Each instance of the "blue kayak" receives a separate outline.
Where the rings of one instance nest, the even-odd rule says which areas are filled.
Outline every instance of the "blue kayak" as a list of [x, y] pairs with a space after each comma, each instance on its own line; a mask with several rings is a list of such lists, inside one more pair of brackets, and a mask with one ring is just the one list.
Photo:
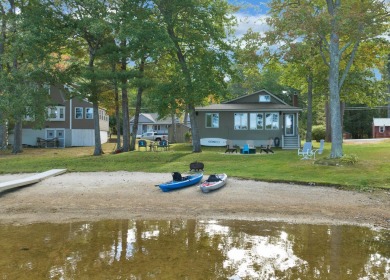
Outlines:
[[202, 180], [203, 176], [203, 173], [195, 173], [197, 174], [193, 174], [186, 176], [182, 177], [181, 180], [174, 180], [164, 183], [160, 184], [159, 186], [162, 191], [165, 192], [182, 188], [186, 187], [191, 186], [198, 183]]

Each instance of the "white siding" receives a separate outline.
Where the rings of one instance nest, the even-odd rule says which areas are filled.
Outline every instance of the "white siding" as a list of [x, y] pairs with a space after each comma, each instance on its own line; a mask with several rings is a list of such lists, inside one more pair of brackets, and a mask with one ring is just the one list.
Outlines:
[[72, 132], [72, 137], [71, 146], [94, 146], [94, 130], [92, 129], [73, 129]]
[[[94, 130], [92, 129], [73, 129], [72, 132], [72, 146], [93, 146], [95, 145], [94, 138]], [[100, 131], [100, 135], [101, 141], [102, 144], [107, 142], [108, 140], [108, 135], [107, 131]]]
[[108, 132], [106, 131], [100, 131], [100, 136], [102, 145], [104, 143], [106, 143], [108, 142]]
[[[24, 129], [23, 129], [22, 140], [22, 144], [25, 145], [36, 146], [37, 142], [37, 137], [44, 138], [45, 138], [45, 130]], [[14, 139], [14, 135], [12, 134], [10, 134], [8, 140], [9, 138], [9, 144], [13, 144]]]

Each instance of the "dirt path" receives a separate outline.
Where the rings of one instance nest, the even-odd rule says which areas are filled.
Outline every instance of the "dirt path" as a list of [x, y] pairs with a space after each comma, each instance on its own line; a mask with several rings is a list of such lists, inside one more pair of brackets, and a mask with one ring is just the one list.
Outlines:
[[[229, 178], [226, 186], [220, 190], [205, 195], [195, 186], [172, 192], [164, 193], [155, 185], [170, 179], [170, 174], [116, 172], [98, 173], [69, 173], [48, 179], [36, 184], [11, 191], [0, 193], [0, 223], [22, 224], [40, 222], [64, 222], [85, 220], [118, 219], [186, 219], [190, 218], [201, 219], [237, 219], [264, 220], [322, 224], [356, 224], [390, 228], [390, 191], [363, 192], [345, 191], [329, 187], [307, 186], [252, 181]], [[21, 174], [19, 175], [0, 175], [0, 182], [31, 175]]]

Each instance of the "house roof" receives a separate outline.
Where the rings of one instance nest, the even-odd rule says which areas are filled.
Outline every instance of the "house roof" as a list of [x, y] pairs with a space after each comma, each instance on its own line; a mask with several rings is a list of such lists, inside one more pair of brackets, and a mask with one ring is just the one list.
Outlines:
[[196, 111], [260, 111], [258, 110], [265, 111], [294, 111], [294, 112], [303, 110], [301, 108], [295, 107], [289, 105], [281, 104], [269, 103], [271, 104], [257, 103], [244, 103], [240, 104], [214, 104], [204, 107], [196, 107]]
[[[171, 124], [172, 122], [172, 121], [171, 117], [167, 117], [160, 119], [159, 120], [159, 115], [156, 113], [140, 113], [139, 118], [139, 123], [148, 124], [148, 123], [153, 124]], [[134, 116], [133, 116], [130, 121], [130, 123], [133, 123], [134, 121]], [[177, 120], [176, 120], [177, 122], [179, 121]]]
[[282, 104], [289, 105], [282, 100], [273, 94], [268, 91], [264, 89], [262, 89], [262, 90], [254, 92], [254, 93], [246, 95], [240, 96], [231, 100], [229, 100], [222, 103], [229, 103], [234, 102], [241, 99], [245, 97], [261, 94], [271, 95], [272, 97]]
[[373, 121], [374, 126], [390, 126], [390, 118], [374, 118]]
[[[202, 107], [196, 107], [195, 110], [198, 111], [233, 111], [237, 112], [238, 111], [245, 112], [249, 111], [254, 112], [252, 111], [274, 112], [274, 111], [293, 112], [302, 111], [302, 108], [296, 107], [289, 105], [279, 98], [271, 93], [265, 90], [261, 90], [249, 95], [244, 95], [234, 99], [225, 102], [220, 104], [214, 104]], [[255, 95], [260, 95], [264, 94], [271, 95], [274, 99], [278, 101], [278, 103], [259, 102], [259, 103], [254, 102], [250, 102], [236, 103], [241, 99], [246, 98]]]

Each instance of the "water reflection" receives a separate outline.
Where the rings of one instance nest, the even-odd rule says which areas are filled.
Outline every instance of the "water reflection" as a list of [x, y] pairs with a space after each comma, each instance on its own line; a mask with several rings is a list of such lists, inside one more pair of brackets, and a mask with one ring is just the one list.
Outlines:
[[0, 225], [0, 279], [363, 279], [390, 279], [390, 231], [383, 230], [377, 231], [365, 228], [349, 226], [300, 225], [266, 222], [232, 221], [206, 221], [186, 220], [152, 221], [111, 220], [96, 222], [61, 224], [35, 224], [23, 226]]

